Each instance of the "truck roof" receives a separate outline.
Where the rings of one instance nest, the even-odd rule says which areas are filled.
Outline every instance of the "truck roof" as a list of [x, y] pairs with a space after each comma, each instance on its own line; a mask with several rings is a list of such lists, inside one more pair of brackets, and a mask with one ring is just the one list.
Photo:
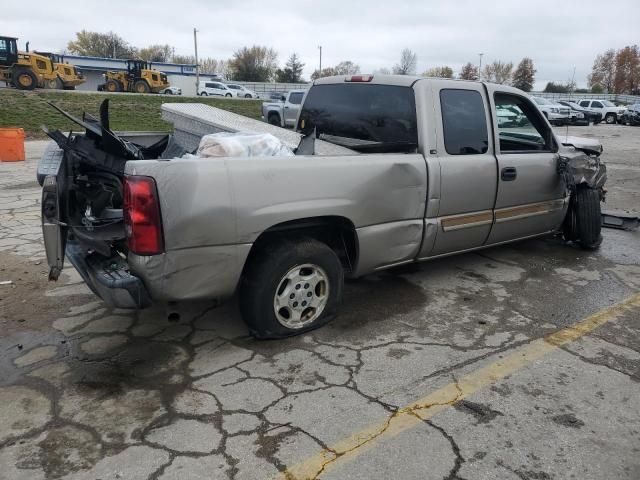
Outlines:
[[[456, 79], [441, 78], [435, 77], [425, 77], [413, 75], [394, 75], [372, 74], [359, 74], [355, 75], [341, 75], [325, 77], [315, 80], [312, 85], [341, 84], [348, 83], [386, 85], [411, 87], [417, 82], [423, 82], [434, 81], [452, 83], [451, 88], [455, 88], [455, 84], [463, 83], [481, 85], [497, 85], [501, 91], [527, 95], [527, 93], [507, 85], [502, 85], [485, 82]], [[361, 76], [362, 80], [356, 81], [350, 79]], [[372, 77], [369, 81], [368, 77]]]

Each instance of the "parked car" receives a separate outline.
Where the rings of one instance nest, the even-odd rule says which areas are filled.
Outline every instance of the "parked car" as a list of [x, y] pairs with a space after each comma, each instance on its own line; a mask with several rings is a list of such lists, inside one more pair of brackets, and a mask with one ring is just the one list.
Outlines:
[[[345, 276], [354, 278], [396, 266], [560, 232], [586, 249], [599, 247], [605, 166], [600, 162], [601, 145], [596, 140], [561, 137], [575, 148], [565, 148], [527, 93], [504, 85], [409, 76], [342, 76], [317, 79], [306, 95], [297, 124], [306, 146], [317, 137], [347, 148], [337, 154], [229, 158], [210, 161], [191, 156], [167, 157], [164, 149], [170, 136], [126, 141], [104, 126], [84, 122], [90, 135], [49, 130], [48, 134], [61, 146], [45, 153], [37, 170], [42, 189], [43, 238], [52, 280], [61, 273], [66, 256], [93, 291], [112, 306], [126, 308], [149, 306], [152, 302], [226, 299], [238, 291], [241, 314], [256, 337], [277, 338], [301, 333], [325, 324], [338, 313]], [[502, 128], [496, 119], [497, 108], [517, 112], [527, 119], [519, 128]]]
[[251, 98], [260, 98], [258, 94], [254, 91], [250, 90], [243, 86], [238, 84], [226, 84], [226, 87], [234, 92], [237, 97], [250, 99]]
[[532, 98], [540, 110], [552, 125], [563, 125], [569, 123], [571, 120], [570, 109], [567, 107], [551, 101], [545, 98], [532, 96]]
[[198, 90], [198, 94], [201, 96], [214, 96], [233, 97], [235, 92], [235, 91], [228, 88], [225, 84], [221, 82], [209, 81], [201, 81]]
[[640, 125], [640, 103], [629, 105], [625, 111], [622, 115], [620, 122], [626, 125]]
[[602, 115], [598, 112], [591, 112], [581, 107], [576, 103], [570, 100], [559, 100], [558, 103], [567, 107], [570, 108], [571, 113], [571, 119], [570, 123], [574, 125], [587, 125], [587, 127], [590, 123], [599, 124], [602, 120]]
[[183, 93], [182, 92], [181, 88], [173, 86], [171, 86], [159, 92], [162, 94], [176, 95], [180, 95]]
[[293, 90], [289, 92], [280, 94], [280, 98], [276, 101], [264, 102], [262, 106], [262, 120], [274, 125], [282, 127], [294, 127], [296, 123], [298, 113], [306, 90]]
[[577, 103], [583, 108], [589, 111], [600, 113], [607, 124], [615, 124], [620, 120], [625, 110], [625, 107], [619, 107], [610, 101], [602, 99], [580, 99]]

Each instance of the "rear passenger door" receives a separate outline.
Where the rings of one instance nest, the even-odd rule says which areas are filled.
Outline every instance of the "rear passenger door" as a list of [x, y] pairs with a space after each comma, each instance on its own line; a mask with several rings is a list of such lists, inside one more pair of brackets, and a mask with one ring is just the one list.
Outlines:
[[[491, 132], [490, 108], [482, 85], [462, 82], [454, 84], [449, 81], [433, 81], [432, 89], [437, 147], [437, 159], [439, 163], [440, 189], [437, 223], [437, 230], [432, 249], [426, 244], [420, 256], [433, 256], [478, 247], [484, 244], [490, 232], [493, 216], [497, 179], [497, 168]], [[433, 223], [427, 218], [427, 223]]]
[[558, 151], [557, 141], [548, 123], [530, 99], [524, 95], [495, 85], [487, 85], [493, 113], [500, 107], [521, 112], [520, 121], [513, 125], [501, 125], [494, 120], [494, 139], [498, 164], [498, 185], [495, 209], [495, 222], [487, 243], [497, 243], [544, 233], [557, 229], [561, 224], [566, 212], [565, 185], [557, 171]]

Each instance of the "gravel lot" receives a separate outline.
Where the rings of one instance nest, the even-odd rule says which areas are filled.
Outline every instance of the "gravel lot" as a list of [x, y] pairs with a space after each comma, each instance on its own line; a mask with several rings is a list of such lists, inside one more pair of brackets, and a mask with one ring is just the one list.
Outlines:
[[[0, 285], [0, 479], [263, 479], [537, 479], [639, 479], [640, 470], [640, 232], [606, 230], [601, 250], [588, 253], [553, 238], [526, 242], [392, 270], [347, 284], [343, 312], [335, 322], [310, 334], [284, 341], [256, 341], [249, 336], [234, 303], [215, 308], [208, 304], [161, 305], [139, 312], [109, 309], [90, 293], [73, 270], [67, 268], [58, 283], [48, 283], [39, 224], [39, 193], [34, 169], [45, 142], [29, 142], [27, 163], [0, 163], [0, 281], [12, 280], [12, 285]], [[609, 170], [607, 208], [640, 215], [640, 128], [600, 125], [570, 128], [569, 134], [601, 138]]]

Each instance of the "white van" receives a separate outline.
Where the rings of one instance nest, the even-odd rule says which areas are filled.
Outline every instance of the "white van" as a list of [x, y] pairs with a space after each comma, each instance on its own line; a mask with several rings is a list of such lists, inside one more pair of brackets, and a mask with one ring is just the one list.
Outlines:
[[201, 81], [198, 90], [198, 94], [202, 96], [217, 96], [232, 97], [234, 96], [234, 92], [228, 88], [225, 84], [215, 81]]

